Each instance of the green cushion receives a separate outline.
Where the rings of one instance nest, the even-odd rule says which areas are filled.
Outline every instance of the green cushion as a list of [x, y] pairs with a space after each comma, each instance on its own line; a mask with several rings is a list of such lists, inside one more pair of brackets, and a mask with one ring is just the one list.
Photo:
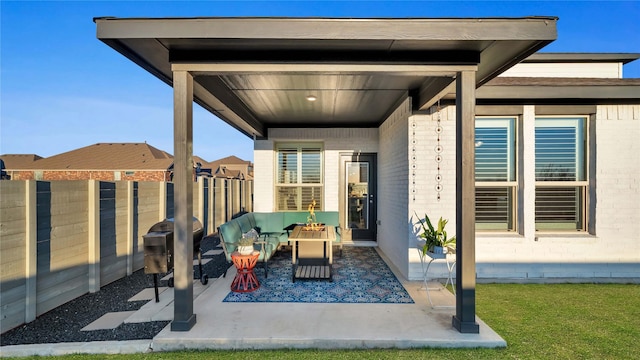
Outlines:
[[225, 242], [225, 245], [229, 254], [236, 250], [238, 240], [241, 238], [242, 234], [239, 224], [236, 220], [232, 220], [228, 222], [223, 224], [219, 228], [219, 233], [221, 237], [221, 240]]
[[298, 211], [299, 212], [284, 212], [284, 225], [285, 227], [291, 224], [302, 223], [306, 223], [309, 213], [306, 211], [302, 212]]
[[335, 227], [336, 231], [336, 242], [339, 242], [341, 239], [340, 233], [339, 214], [337, 211], [320, 211], [316, 213], [316, 219], [318, 223], [323, 223], [327, 225], [331, 225]]
[[252, 228], [256, 228], [256, 223], [254, 215], [254, 213], [247, 213], [246, 215], [248, 218], [250, 224]]
[[245, 214], [232, 221], [237, 221], [243, 234], [249, 231], [255, 227], [251, 225], [248, 214]]
[[283, 232], [283, 214], [285, 213], [279, 212], [265, 213], [257, 212], [253, 213], [253, 215], [255, 220], [256, 226], [260, 228], [261, 233], [267, 232], [272, 233], [279, 232], [277, 233]]

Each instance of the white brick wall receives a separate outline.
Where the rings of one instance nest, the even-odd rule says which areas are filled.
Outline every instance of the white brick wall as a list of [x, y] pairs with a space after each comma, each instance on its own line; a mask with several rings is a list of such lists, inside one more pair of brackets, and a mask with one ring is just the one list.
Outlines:
[[519, 203], [524, 205], [524, 228], [520, 230], [520, 234], [506, 235], [478, 233], [476, 241], [477, 278], [527, 279], [580, 278], [615, 278], [640, 277], [640, 147], [637, 140], [640, 136], [640, 106], [598, 106], [594, 126], [590, 127], [591, 137], [595, 136], [595, 146], [591, 145], [590, 150], [594, 155], [589, 166], [595, 166], [595, 178], [589, 179], [596, 194], [595, 203], [590, 203], [589, 212], [595, 212], [595, 234], [571, 234], [559, 235], [536, 234], [534, 224], [535, 174], [531, 171], [535, 160], [533, 123], [535, 119], [534, 106], [525, 106], [522, 125], [524, 154], [520, 160], [525, 172], [523, 200]]
[[[416, 214], [422, 219], [426, 213], [434, 222], [441, 216], [449, 221], [446, 227], [450, 236], [454, 236], [456, 227], [456, 197], [455, 118], [455, 106], [442, 107], [439, 111], [434, 105], [432, 115], [414, 115], [409, 118], [409, 154], [413, 153], [412, 137], [416, 139], [415, 184], [415, 192], [410, 192], [410, 195], [415, 194], [415, 200], [410, 196], [409, 203], [408, 222], [412, 231], [408, 232], [408, 254], [410, 265], [408, 279], [421, 279], [421, 270], [419, 257], [415, 247], [419, 230], [417, 225], [418, 221]], [[430, 273], [440, 277], [446, 277], [446, 268], [443, 262], [435, 262], [430, 269]], [[438, 117], [442, 128], [440, 135], [440, 144], [443, 149], [441, 153], [442, 159], [440, 163], [436, 162], [437, 153], [435, 149], [438, 144], [436, 129], [438, 125]], [[438, 165], [442, 179], [439, 183], [442, 187], [439, 201], [438, 197], [437, 185]], [[410, 183], [413, 183], [413, 176], [410, 172]], [[415, 122], [415, 137], [412, 130]]]
[[406, 277], [408, 270], [408, 260], [406, 255], [407, 243], [407, 235], [409, 231], [408, 222], [409, 160], [408, 139], [407, 135], [409, 130], [408, 121], [411, 103], [407, 98], [390, 116], [379, 128], [380, 150], [378, 157], [378, 218], [380, 222], [378, 229], [378, 246]]
[[596, 233], [600, 246], [609, 249], [618, 249], [610, 255], [622, 261], [635, 261], [640, 269], [640, 105], [629, 106], [617, 105], [598, 106], [595, 121], [595, 135], [597, 148], [595, 169], [596, 177]]

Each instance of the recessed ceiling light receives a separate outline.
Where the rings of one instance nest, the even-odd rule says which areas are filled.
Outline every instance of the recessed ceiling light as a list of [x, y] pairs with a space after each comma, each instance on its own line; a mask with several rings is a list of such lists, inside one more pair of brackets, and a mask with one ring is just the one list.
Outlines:
[[313, 95], [308, 95], [306, 98], [307, 100], [312, 102], [317, 100], [317, 97]]

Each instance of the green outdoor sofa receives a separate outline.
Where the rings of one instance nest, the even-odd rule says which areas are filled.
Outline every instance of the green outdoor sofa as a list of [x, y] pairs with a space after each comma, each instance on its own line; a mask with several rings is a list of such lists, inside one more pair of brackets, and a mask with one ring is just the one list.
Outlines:
[[[259, 239], [254, 245], [255, 250], [260, 252], [258, 262], [262, 262], [265, 270], [265, 278], [268, 274], [268, 268], [267, 263], [281, 246], [288, 243], [288, 239], [289, 231], [286, 229], [291, 229], [293, 225], [306, 223], [309, 212], [254, 212], [243, 214], [234, 218], [219, 226], [218, 231], [223, 249], [227, 262], [232, 263], [231, 254], [237, 249], [239, 240], [243, 233], [247, 233], [252, 229], [258, 230]], [[325, 224], [335, 226], [336, 230], [336, 245], [338, 246], [342, 255], [342, 245], [340, 234], [339, 216], [337, 211], [315, 211], [316, 217], [316, 222]], [[226, 276], [226, 272], [222, 276]]]

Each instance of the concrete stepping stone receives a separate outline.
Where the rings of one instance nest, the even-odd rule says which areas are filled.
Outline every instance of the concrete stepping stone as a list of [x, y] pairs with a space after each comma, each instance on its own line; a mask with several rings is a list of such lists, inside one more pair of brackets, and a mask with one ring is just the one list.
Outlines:
[[106, 329], [114, 329], [124, 322], [124, 320], [131, 316], [136, 311], [126, 311], [124, 312], [111, 312], [107, 313], [93, 322], [81, 329], [81, 331], [103, 330]]

